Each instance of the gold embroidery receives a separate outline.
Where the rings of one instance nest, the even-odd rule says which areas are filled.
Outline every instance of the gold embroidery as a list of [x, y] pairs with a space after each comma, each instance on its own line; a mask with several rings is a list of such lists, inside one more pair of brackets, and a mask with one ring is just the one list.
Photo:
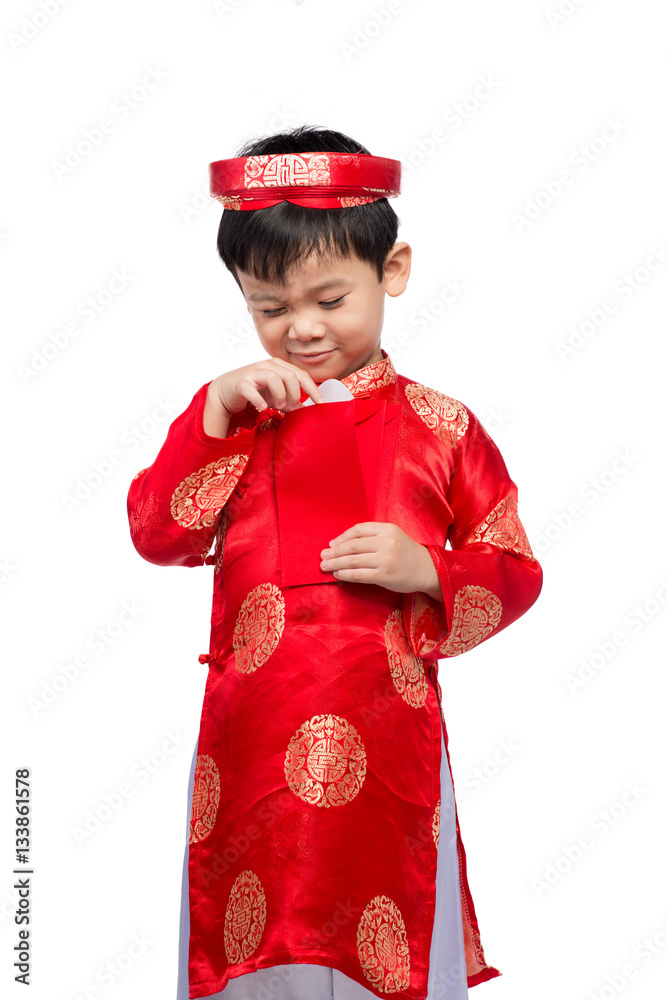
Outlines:
[[410, 962], [409, 945], [404, 922], [400, 911], [394, 901], [383, 895], [377, 895], [367, 904], [359, 922], [357, 932], [357, 944], [359, 960], [364, 974], [378, 992], [396, 992], [408, 989], [410, 984]]
[[247, 959], [258, 948], [266, 921], [266, 898], [262, 883], [255, 873], [248, 869], [239, 874], [231, 889], [225, 917], [224, 930], [224, 945], [227, 959], [230, 964], [239, 964]]
[[438, 849], [439, 841], [440, 819], [440, 811], [441, 801], [439, 798], [435, 808], [432, 823], [432, 834], [436, 849]]
[[383, 356], [382, 360], [368, 365], [357, 371], [351, 373], [339, 380], [356, 396], [396, 383], [397, 377], [396, 372], [389, 356], [381, 349]]
[[452, 626], [448, 638], [441, 647], [441, 655], [454, 656], [469, 650], [489, 636], [500, 621], [502, 610], [501, 600], [490, 591], [480, 586], [469, 585], [460, 589], [455, 595]]
[[239, 611], [233, 634], [233, 646], [235, 653], [235, 667], [242, 673], [251, 673], [266, 662], [277, 646], [284, 630], [285, 620], [285, 603], [283, 594], [278, 587], [270, 583], [264, 583], [257, 586], [246, 596]]
[[325, 186], [330, 185], [329, 157], [324, 153], [308, 153], [304, 154], [288, 153], [282, 154], [249, 156], [246, 160], [244, 172], [244, 184], [245, 188], [270, 187], [287, 187], [296, 185]]
[[240, 210], [241, 206], [241, 199], [239, 196], [227, 195], [214, 195], [213, 197], [221, 203], [225, 209]]
[[405, 702], [414, 708], [418, 708], [424, 705], [428, 690], [428, 682], [426, 677], [422, 659], [414, 655], [410, 647], [404, 625], [402, 609], [395, 609], [388, 617], [385, 623], [385, 645], [387, 650], [390, 673], [395, 687]]
[[225, 507], [222, 512], [216, 532], [216, 546], [215, 553], [214, 574], [218, 574], [222, 570], [224, 545], [227, 527], [227, 510]]
[[352, 207], [369, 203], [375, 199], [371, 197], [353, 196], [341, 196], [340, 199], [341, 207]]
[[208, 837], [212, 830], [216, 819], [220, 795], [220, 775], [214, 760], [206, 754], [197, 755], [194, 779], [190, 826], [190, 832], [189, 845], [202, 841]]
[[345, 804], [355, 798], [364, 782], [366, 771], [366, 751], [356, 728], [345, 719], [335, 715], [327, 714], [313, 717], [302, 725], [289, 742], [284, 765], [286, 780], [292, 792], [309, 804], [327, 807]]
[[241, 453], [219, 459], [190, 475], [176, 488], [171, 500], [171, 512], [174, 519], [185, 528], [197, 529], [211, 526], [215, 521], [222, 506], [226, 503], [234, 488], [244, 472], [249, 456]]
[[149, 470], [147, 469], [151, 467], [146, 467], [138, 472], [133, 477], [133, 481], [139, 478], [144, 472], [148, 471]]
[[497, 504], [489, 514], [471, 530], [463, 543], [464, 546], [478, 542], [482, 542], [493, 545], [505, 551], [519, 555], [531, 560], [535, 559], [523, 526], [518, 516], [518, 507], [516, 495], [512, 493]]
[[434, 433], [438, 439], [455, 448], [467, 430], [469, 422], [469, 415], [462, 403], [435, 390], [417, 383], [412, 383], [405, 386], [405, 395], [415, 411], [422, 420]]

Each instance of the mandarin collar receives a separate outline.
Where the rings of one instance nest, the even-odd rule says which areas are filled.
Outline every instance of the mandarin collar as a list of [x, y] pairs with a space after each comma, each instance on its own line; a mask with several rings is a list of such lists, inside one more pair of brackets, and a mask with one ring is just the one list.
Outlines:
[[381, 348], [382, 360], [370, 364], [344, 377], [340, 381], [352, 392], [353, 396], [363, 395], [396, 382], [397, 375], [391, 360], [386, 351]]

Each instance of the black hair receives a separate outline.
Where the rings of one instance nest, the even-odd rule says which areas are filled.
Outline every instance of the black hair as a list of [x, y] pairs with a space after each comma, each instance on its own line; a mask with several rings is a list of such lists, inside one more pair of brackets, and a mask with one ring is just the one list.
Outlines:
[[[306, 207], [284, 202], [266, 208], [246, 211], [224, 209], [218, 231], [217, 246], [220, 257], [239, 285], [237, 267], [261, 281], [284, 286], [289, 271], [298, 265], [314, 251], [322, 258], [327, 253], [349, 259], [353, 254], [370, 264], [377, 272], [378, 282], [382, 281], [387, 255], [396, 242], [399, 220], [386, 197], [367, 204], [346, 208], [324, 209]], [[237, 150], [236, 156], [310, 152], [330, 152], [369, 153], [368, 149], [343, 133], [315, 126], [302, 125], [289, 130], [247, 142]]]

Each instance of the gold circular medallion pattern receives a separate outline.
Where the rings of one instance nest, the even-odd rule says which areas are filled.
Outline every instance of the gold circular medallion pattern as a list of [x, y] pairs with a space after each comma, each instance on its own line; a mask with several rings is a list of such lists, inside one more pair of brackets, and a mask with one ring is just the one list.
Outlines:
[[171, 512], [174, 519], [184, 528], [199, 529], [213, 525], [220, 510], [228, 500], [234, 488], [244, 472], [249, 457], [245, 452], [218, 459], [196, 472], [186, 477], [174, 492], [171, 501]]
[[434, 433], [438, 439], [454, 448], [467, 429], [469, 422], [469, 415], [462, 403], [435, 390], [417, 383], [412, 383], [405, 386], [405, 395], [416, 413]]
[[345, 719], [335, 715], [325, 714], [312, 717], [299, 728], [289, 742], [284, 765], [285, 776], [290, 790], [308, 804], [324, 807], [344, 805], [354, 799], [362, 787], [366, 772], [366, 752], [360, 736], [354, 726]]
[[439, 842], [440, 816], [440, 812], [441, 800], [439, 799], [435, 808], [432, 823], [432, 833], [436, 849], [438, 848]]
[[398, 608], [391, 612], [385, 623], [385, 640], [391, 677], [396, 689], [407, 704], [415, 708], [422, 707], [425, 703], [428, 690], [428, 684], [422, 659], [414, 655], [410, 647], [404, 624], [402, 609]]
[[475, 526], [465, 539], [464, 546], [477, 542], [482, 542], [493, 545], [502, 550], [520, 555], [531, 560], [535, 558], [522, 524], [518, 516], [518, 505], [516, 495], [510, 494], [494, 507], [484, 520]]
[[389, 993], [402, 991], [408, 989], [410, 984], [410, 962], [409, 945], [404, 922], [400, 911], [394, 901], [383, 895], [377, 895], [367, 904], [359, 922], [357, 932], [357, 945], [359, 960], [364, 974], [374, 988], [381, 992]]
[[502, 605], [500, 599], [490, 591], [480, 586], [468, 585], [458, 590], [455, 596], [454, 603], [452, 628], [449, 637], [441, 646], [441, 655], [454, 656], [466, 652], [488, 637], [499, 623], [502, 612]]
[[236, 670], [245, 674], [253, 672], [265, 663], [276, 648], [284, 630], [285, 624], [285, 602], [283, 594], [278, 587], [270, 583], [263, 583], [255, 587], [245, 598], [238, 613], [233, 634], [233, 643]]
[[231, 889], [225, 917], [224, 930], [224, 945], [227, 959], [230, 964], [241, 964], [258, 948], [266, 921], [266, 898], [262, 883], [255, 873], [248, 869], [239, 874]]
[[212, 830], [216, 819], [220, 795], [220, 775], [214, 760], [206, 754], [197, 755], [194, 777], [190, 827], [189, 845], [202, 841], [208, 837]]

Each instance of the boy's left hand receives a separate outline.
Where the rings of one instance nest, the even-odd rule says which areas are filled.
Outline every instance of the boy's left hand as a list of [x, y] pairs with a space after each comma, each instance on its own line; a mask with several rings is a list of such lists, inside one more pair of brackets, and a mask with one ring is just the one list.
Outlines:
[[388, 522], [362, 522], [354, 525], [329, 542], [329, 547], [321, 551], [321, 569], [325, 572], [332, 572], [335, 579], [349, 582], [375, 584], [400, 593], [422, 592], [442, 602], [442, 591], [434, 564], [426, 546], [415, 541], [396, 525]]

